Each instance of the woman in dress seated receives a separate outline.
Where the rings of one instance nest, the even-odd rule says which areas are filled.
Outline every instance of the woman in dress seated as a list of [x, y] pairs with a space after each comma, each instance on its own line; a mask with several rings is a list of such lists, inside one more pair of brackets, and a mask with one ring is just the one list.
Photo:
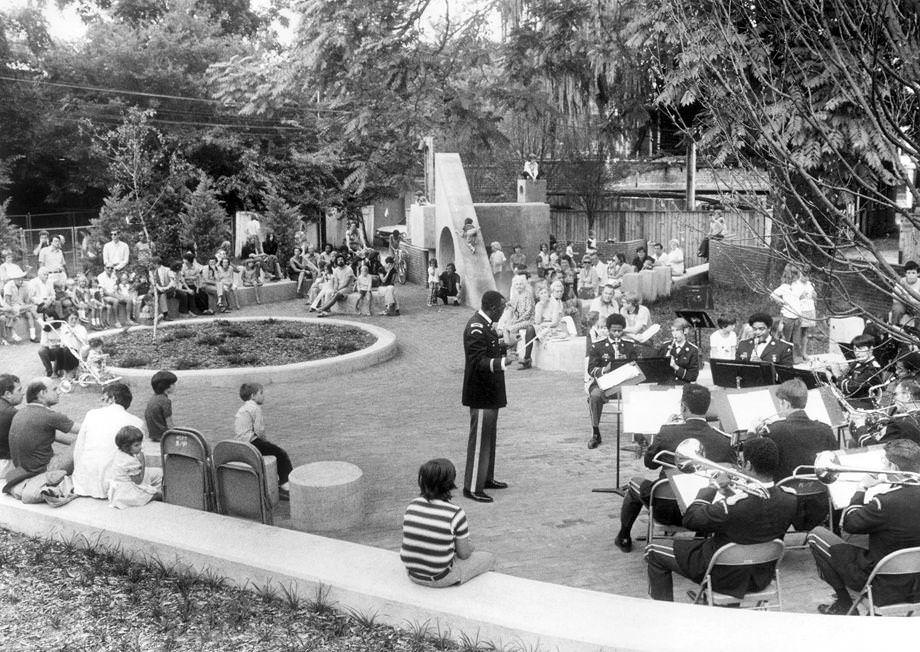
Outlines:
[[571, 318], [566, 319], [563, 297], [565, 287], [561, 281], [555, 281], [548, 290], [545, 285], [540, 287], [538, 294], [539, 300], [535, 308], [533, 325], [526, 327], [525, 342], [532, 343], [520, 364], [520, 369], [529, 369], [532, 365], [532, 360], [529, 354], [532, 349], [532, 344], [535, 339], [543, 340], [567, 338], [574, 334], [575, 328]]
[[628, 292], [624, 298], [624, 304], [620, 311], [626, 320], [626, 326], [624, 330], [624, 338], [629, 339], [634, 339], [648, 327], [651, 321], [650, 312], [648, 308], [640, 304], [640, 298], [636, 293]]
[[608, 266], [607, 277], [608, 283], [613, 282], [613, 288], [621, 287], [623, 278], [628, 273], [633, 273], [637, 270], [631, 264], [627, 263], [625, 253], [618, 252]]
[[[499, 332], [503, 334], [506, 344], [510, 347], [515, 345], [519, 339], [520, 331], [532, 326], [534, 322], [535, 304], [532, 292], [525, 276], [517, 275], [512, 278], [508, 302], [506, 306], [505, 312], [499, 322]], [[530, 359], [532, 343], [525, 349], [525, 359]]]

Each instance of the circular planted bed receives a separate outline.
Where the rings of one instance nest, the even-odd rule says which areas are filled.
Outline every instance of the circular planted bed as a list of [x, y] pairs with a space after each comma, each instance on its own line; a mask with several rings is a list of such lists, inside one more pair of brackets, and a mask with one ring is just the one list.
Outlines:
[[116, 330], [100, 333], [112, 372], [127, 379], [149, 378], [157, 369], [171, 369], [182, 379], [214, 386], [235, 386], [244, 381], [271, 383], [313, 378], [317, 371], [333, 371], [346, 372], [367, 367], [389, 359], [396, 353], [395, 334], [385, 329], [370, 325], [331, 319], [281, 318], [224, 318], [186, 320], [159, 325], [155, 342], [151, 327], [134, 327], [125, 331]]

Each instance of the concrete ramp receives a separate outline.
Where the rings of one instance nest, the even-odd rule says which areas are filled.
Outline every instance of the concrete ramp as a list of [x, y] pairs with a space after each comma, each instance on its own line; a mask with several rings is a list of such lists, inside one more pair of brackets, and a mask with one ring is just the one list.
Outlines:
[[458, 235], [466, 218], [471, 218], [476, 226], [480, 227], [459, 154], [453, 153], [437, 153], [435, 157], [436, 219], [436, 255], [440, 269], [444, 269], [448, 263], [454, 263], [464, 285], [464, 303], [478, 309], [483, 293], [496, 288], [489, 261], [485, 243], [480, 235], [476, 244], [475, 252], [471, 252], [464, 239]]

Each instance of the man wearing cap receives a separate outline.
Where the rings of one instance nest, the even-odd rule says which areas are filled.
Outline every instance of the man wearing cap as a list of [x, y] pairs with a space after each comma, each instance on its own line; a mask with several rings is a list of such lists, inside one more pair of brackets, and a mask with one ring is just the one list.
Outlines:
[[106, 243], [103, 248], [103, 262], [106, 267], [112, 266], [116, 272], [120, 272], [128, 265], [130, 258], [130, 248], [127, 243], [120, 240], [120, 234], [117, 228], [113, 228], [110, 233], [111, 238], [110, 242]]

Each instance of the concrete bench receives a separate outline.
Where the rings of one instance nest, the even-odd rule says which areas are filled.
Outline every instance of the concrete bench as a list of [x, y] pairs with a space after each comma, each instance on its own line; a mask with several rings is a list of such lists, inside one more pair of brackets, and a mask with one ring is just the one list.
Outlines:
[[0, 526], [31, 536], [103, 546], [142, 562], [158, 559], [184, 570], [212, 573], [239, 587], [284, 587], [305, 599], [328, 590], [327, 600], [339, 609], [374, 614], [378, 623], [404, 628], [427, 624], [461, 642], [464, 638], [524, 649], [579, 651], [651, 651], [680, 649], [737, 650], [740, 644], [746, 652], [772, 652], [778, 649], [825, 649], [832, 640], [835, 652], [866, 651], [882, 640], [912, 640], [917, 626], [910, 618], [848, 618], [845, 637], [840, 635], [841, 619], [819, 615], [723, 609], [632, 598], [489, 572], [462, 586], [437, 590], [415, 585], [408, 578], [396, 552], [156, 502], [135, 509], [113, 510], [102, 500], [79, 498], [58, 510], [44, 504], [24, 505], [7, 495], [0, 495]]
[[684, 275], [672, 276], [672, 289], [687, 285], [693, 285], [702, 284], [708, 281], [709, 263], [702, 264], [686, 268]]
[[[356, 314], [355, 306], [360, 296], [358, 292], [352, 292], [342, 301], [336, 302], [330, 309], [330, 313], [345, 314]], [[372, 290], [372, 309], [375, 313], [382, 313], [386, 307], [384, 303], [384, 298], [382, 290], [378, 288]], [[361, 305], [362, 311], [366, 309], [365, 305]]]
[[291, 519], [293, 527], [304, 531], [315, 532], [336, 531], [350, 528], [361, 523], [364, 517], [365, 503], [363, 473], [360, 468], [347, 462], [337, 461], [320, 461], [294, 468], [289, 477]]
[[544, 370], [553, 370], [582, 375], [585, 373], [586, 344], [584, 335], [564, 340], [552, 340], [544, 343], [538, 341], [534, 346], [532, 354], [534, 367]]
[[[297, 298], [297, 285], [295, 281], [286, 280], [271, 282], [267, 282], [259, 288], [262, 304], [286, 301]], [[256, 301], [255, 288], [238, 286], [235, 291], [241, 307], [242, 306], [256, 305]]]

